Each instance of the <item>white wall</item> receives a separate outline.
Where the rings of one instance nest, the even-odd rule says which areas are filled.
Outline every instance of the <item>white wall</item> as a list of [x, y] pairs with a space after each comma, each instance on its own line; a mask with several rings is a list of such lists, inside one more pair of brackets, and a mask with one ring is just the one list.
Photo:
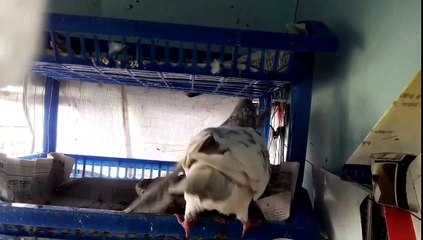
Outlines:
[[[327, 172], [323, 176], [331, 176], [336, 184], [326, 184], [318, 174], [322, 172], [320, 166], [338, 174], [343, 165], [356, 148], [418, 70], [421, 66], [421, 0], [377, 0], [373, 1], [359, 0], [352, 1], [338, 0], [300, 1], [298, 16], [300, 20], [310, 19], [323, 21], [338, 35], [340, 50], [336, 55], [317, 56], [312, 99], [307, 155], [307, 159], [315, 166], [306, 163], [306, 171], [303, 185], [309, 190], [322, 231], [331, 239], [361, 239], [358, 215], [358, 204], [364, 199], [361, 195], [350, 190], [346, 186], [353, 186], [349, 183], [341, 182]], [[326, 197], [330, 192], [339, 194], [331, 199]]]
[[396, 0], [377, 0], [373, 1], [361, 0], [351, 1], [329, 0], [300, 1], [298, 19], [311, 19], [323, 21], [338, 35], [340, 50], [338, 54], [325, 56], [317, 56], [313, 89], [307, 159], [316, 165], [337, 173], [348, 158], [373, 126], [387, 109], [391, 103], [395, 99], [421, 66], [421, 0], [400, 1]]

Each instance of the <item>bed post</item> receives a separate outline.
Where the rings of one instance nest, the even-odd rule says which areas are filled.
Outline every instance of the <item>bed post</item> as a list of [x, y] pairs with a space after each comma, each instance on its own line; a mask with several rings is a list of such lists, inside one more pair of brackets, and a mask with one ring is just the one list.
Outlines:
[[56, 151], [57, 129], [58, 108], [59, 100], [59, 91], [60, 83], [58, 80], [48, 77], [47, 76], [45, 84], [44, 109], [43, 140], [43, 153], [46, 154]]
[[291, 103], [289, 121], [288, 147], [287, 154], [287, 161], [300, 161], [300, 166], [298, 176], [297, 185], [300, 186], [302, 185], [307, 146], [310, 112], [312, 93], [312, 86], [314, 63], [314, 54], [308, 53], [304, 55], [304, 57], [301, 68], [301, 71], [297, 78], [292, 81]]

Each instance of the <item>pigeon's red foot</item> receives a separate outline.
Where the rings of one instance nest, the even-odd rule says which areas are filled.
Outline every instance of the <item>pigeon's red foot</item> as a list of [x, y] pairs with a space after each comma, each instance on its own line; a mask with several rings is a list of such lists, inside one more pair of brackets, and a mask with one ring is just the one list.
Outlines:
[[188, 220], [187, 219], [183, 220], [181, 215], [177, 214], [175, 214], [176, 217], [179, 224], [183, 227], [185, 231], [185, 235], [187, 239], [189, 238], [190, 234], [190, 229], [197, 221], [197, 217], [193, 217], [192, 219]]
[[250, 218], [246, 221], [248, 222], [243, 223], [242, 237], [243, 239], [247, 231], [250, 227], [254, 227], [259, 226], [265, 223], [265, 220], [259, 220], [256, 222], [252, 222]]

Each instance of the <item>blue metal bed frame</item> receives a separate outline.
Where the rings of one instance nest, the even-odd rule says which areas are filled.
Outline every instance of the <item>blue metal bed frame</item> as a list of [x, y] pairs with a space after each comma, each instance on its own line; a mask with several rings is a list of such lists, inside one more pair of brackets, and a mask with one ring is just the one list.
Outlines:
[[[56, 150], [57, 122], [60, 80], [72, 80], [145, 87], [162, 88], [170, 90], [229, 95], [259, 99], [259, 110], [262, 111], [271, 105], [271, 93], [287, 83], [291, 83], [291, 103], [287, 160], [300, 162], [298, 187], [293, 204], [292, 216], [286, 222], [272, 222], [253, 229], [247, 234], [246, 239], [273, 239], [282, 237], [296, 239], [319, 239], [318, 227], [307, 192], [301, 187], [303, 175], [307, 141], [315, 53], [332, 53], [337, 51], [337, 37], [323, 23], [315, 21], [304, 21], [309, 35], [243, 30], [102, 18], [52, 14], [48, 14], [47, 19], [45, 44], [52, 43], [51, 54], [46, 51], [34, 62], [33, 71], [46, 76], [43, 153], [26, 156], [24, 160], [45, 155]], [[63, 207], [14, 204], [0, 202], [0, 234], [70, 239], [183, 239], [184, 232], [173, 216], [165, 215], [139, 214], [92, 209], [76, 209]], [[71, 155], [75, 160], [75, 167], [71, 177], [77, 178], [92, 177], [111, 178], [108, 174], [92, 175], [86, 169], [101, 166], [140, 170], [142, 176], [129, 176], [126, 171], [124, 176], [116, 177], [127, 179], [150, 178], [155, 174], [160, 175], [172, 171], [173, 162]], [[210, 218], [201, 218], [192, 230], [192, 239], [240, 239], [241, 225], [236, 219], [224, 224], [217, 224]], [[116, 56], [108, 56], [107, 47], [111, 40], [118, 39], [128, 47]], [[280, 51], [289, 51], [289, 67], [282, 73], [276, 68]], [[210, 74], [210, 65], [215, 58], [221, 62], [229, 61], [232, 65], [215, 75]], [[265, 50], [275, 51], [272, 72], [264, 69]], [[251, 54], [257, 50], [262, 51], [257, 71], [251, 71]], [[65, 39], [66, 54], [58, 52], [56, 33], [62, 33]], [[244, 72], [237, 69], [237, 60], [243, 54], [247, 55]], [[262, 131], [266, 139], [269, 134], [269, 115]], [[104, 57], [113, 60], [107, 65], [100, 60]], [[138, 65], [129, 65], [130, 61], [136, 61]], [[206, 67], [197, 65], [201, 60]], [[79, 54], [74, 54], [71, 50], [77, 49]], [[189, 55], [191, 65], [186, 64]], [[76, 169], [80, 164], [82, 171]], [[121, 64], [115, 63], [118, 58]]]

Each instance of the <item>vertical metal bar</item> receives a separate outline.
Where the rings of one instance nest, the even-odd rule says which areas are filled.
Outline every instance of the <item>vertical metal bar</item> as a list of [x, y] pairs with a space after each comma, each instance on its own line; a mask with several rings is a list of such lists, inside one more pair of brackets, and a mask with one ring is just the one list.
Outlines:
[[103, 160], [101, 160], [100, 169], [100, 177], [104, 176], [103, 175]]
[[143, 164], [142, 167], [142, 173], [141, 180], [145, 179], [144, 178], [145, 172], [145, 164]]
[[72, 59], [73, 55], [73, 51], [72, 50], [70, 36], [68, 32], [67, 31], [65, 35], [66, 41], [66, 45], [67, 57], [68, 59]]
[[75, 162], [73, 172], [73, 177], [76, 177], [77, 175], [77, 164], [76, 164], [78, 160], [79, 159], [75, 159]]
[[289, 131], [288, 138], [287, 161], [300, 161], [300, 166], [297, 184], [301, 186], [303, 178], [304, 168], [307, 146], [309, 123], [312, 88], [313, 72], [314, 60], [314, 54], [305, 54], [302, 64], [302, 70], [300, 75], [292, 82], [290, 115], [289, 118], [288, 127]]
[[55, 34], [54, 32], [50, 32], [51, 46], [53, 48], [53, 52], [54, 58], [57, 62], [58, 59], [58, 51], [57, 47]]
[[165, 63], [166, 65], [170, 65], [170, 61], [169, 50], [169, 41], [165, 41]]
[[153, 39], [151, 39], [150, 44], [150, 62], [151, 60], [150, 64], [154, 65], [156, 64], [155, 53], [155, 40]]
[[238, 58], [238, 54], [239, 46], [235, 46], [233, 47], [232, 56], [232, 64], [231, 68], [234, 73], [237, 69]]
[[163, 164], [159, 163], [158, 167], [159, 165], [158, 176], [159, 177], [161, 177], [161, 170], [162, 166], [161, 165]]
[[220, 56], [219, 60], [221, 64], [222, 62], [222, 65], [224, 61], [224, 57], [225, 51], [224, 53], [225, 47], [225, 45], [221, 45], [220, 47], [220, 51], [219, 58]]
[[279, 60], [280, 50], [275, 50], [275, 53], [273, 61], [273, 69], [272, 71], [276, 73], [280, 70], [278, 68], [279, 64]]
[[250, 71], [251, 62], [251, 58], [252, 50], [251, 48], [248, 48], [247, 56], [246, 65], [246, 71]]
[[266, 61], [265, 56], [265, 49], [261, 49], [261, 52], [259, 64], [259, 72], [262, 73], [264, 72], [264, 65]]
[[210, 68], [211, 60], [211, 48], [210, 44], [207, 44], [206, 49], [206, 64], [205, 68], [208, 69]]
[[99, 41], [97, 36], [94, 36], [94, 41], [95, 39], [94, 45], [95, 43], [95, 48], [96, 64], [99, 65], [100, 63], [100, 54]]
[[[124, 57], [124, 62], [125, 64], [129, 62], [127, 50], [127, 48], [128, 47], [124, 47], [123, 51]], [[122, 38], [122, 43], [124, 46], [126, 46], [126, 38], [124, 35]]]
[[136, 44], [136, 60], [138, 64], [138, 65], [140, 68], [143, 64], [142, 49], [142, 45], [141, 38], [138, 38]]
[[59, 96], [59, 92], [60, 82], [52, 78], [48, 77], [47, 76], [45, 84], [44, 109], [43, 147], [43, 153], [47, 154], [50, 152], [56, 152], [57, 136], [57, 124], [58, 112]]
[[85, 59], [86, 57], [86, 52], [85, 39], [84, 34], [81, 33], [80, 36], [81, 53], [82, 58]]
[[85, 173], [86, 170], [86, 159], [84, 156], [83, 161], [83, 165], [82, 174], [82, 178], [86, 177], [85, 176], [86, 171]]
[[87, 175], [91, 177], [93, 176], [94, 166], [95, 165], [91, 165], [91, 170], [89, 174]]
[[195, 43], [193, 44], [193, 48], [192, 63], [192, 68], [195, 69], [197, 68], [197, 44]]
[[[270, 93], [259, 98], [259, 111], [260, 113], [265, 111], [271, 109], [271, 104], [272, 102]], [[269, 140], [270, 121], [270, 117], [271, 113], [270, 110], [266, 115], [263, 128], [261, 131], [262, 134], [265, 140], [266, 144], [268, 144]]]
[[179, 42], [178, 57], [178, 66], [181, 67], [182, 67], [183, 63], [183, 43], [181, 42]]

